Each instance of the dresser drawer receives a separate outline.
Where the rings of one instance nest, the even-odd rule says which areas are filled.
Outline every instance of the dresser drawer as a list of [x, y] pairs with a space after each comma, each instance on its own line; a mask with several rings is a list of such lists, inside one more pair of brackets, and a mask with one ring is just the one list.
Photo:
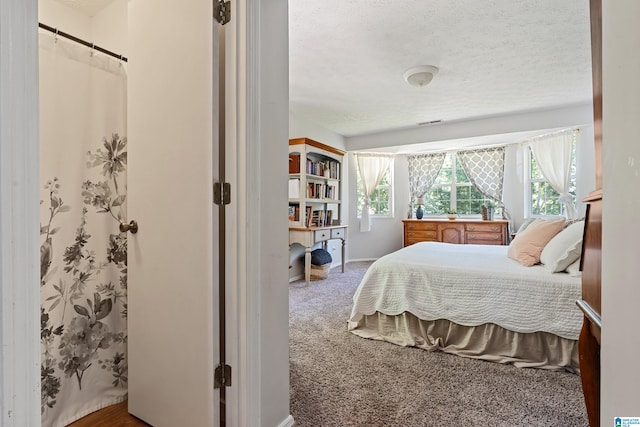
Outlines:
[[467, 232], [475, 232], [502, 233], [503, 226], [499, 224], [484, 224], [480, 223], [478, 224], [466, 224], [465, 227]]
[[466, 243], [471, 244], [499, 245], [503, 245], [503, 238], [502, 234], [495, 233], [471, 232], [466, 232]]
[[437, 231], [433, 230], [435, 231], [408, 231], [406, 232], [406, 236], [407, 240], [411, 239], [415, 239], [416, 241], [425, 240], [429, 241], [433, 241], [437, 240]]
[[437, 224], [435, 223], [423, 222], [418, 222], [414, 223], [409, 223], [405, 225], [405, 229], [408, 231], [436, 231], [437, 229]]
[[339, 229], [331, 229], [331, 239], [343, 239], [345, 235], [345, 229], [341, 228], [337, 228]]
[[322, 229], [324, 230], [318, 230], [314, 232], [314, 243], [316, 243], [326, 241], [330, 239], [331, 237], [331, 230], [327, 229]]
[[405, 246], [411, 245], [417, 243], [429, 241], [436, 241], [434, 240], [423, 239], [413, 238], [409, 238], [405, 240], [404, 245]]

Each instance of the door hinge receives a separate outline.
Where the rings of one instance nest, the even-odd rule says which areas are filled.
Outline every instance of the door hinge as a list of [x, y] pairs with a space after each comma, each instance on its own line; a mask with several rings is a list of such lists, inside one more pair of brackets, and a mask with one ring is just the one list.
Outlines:
[[214, 9], [213, 13], [214, 17], [219, 24], [224, 25], [230, 21], [231, 15], [231, 6], [229, 1], [218, 0], [216, 4], [214, 4]]
[[214, 388], [230, 387], [232, 385], [231, 378], [231, 366], [225, 364], [223, 365], [219, 365], [215, 368], [214, 377]]
[[214, 203], [218, 205], [226, 205], [230, 204], [231, 200], [231, 187], [229, 183], [216, 182], [214, 184], [213, 191]]

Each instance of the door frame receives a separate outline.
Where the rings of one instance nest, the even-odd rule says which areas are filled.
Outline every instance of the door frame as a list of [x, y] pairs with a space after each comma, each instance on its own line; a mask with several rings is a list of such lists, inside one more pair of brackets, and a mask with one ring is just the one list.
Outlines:
[[39, 320], [40, 316], [39, 261], [39, 202], [38, 65], [37, 0], [15, 0], [0, 2], [0, 131], [0, 232], [0, 426], [39, 426], [41, 422], [40, 411], [40, 363]]

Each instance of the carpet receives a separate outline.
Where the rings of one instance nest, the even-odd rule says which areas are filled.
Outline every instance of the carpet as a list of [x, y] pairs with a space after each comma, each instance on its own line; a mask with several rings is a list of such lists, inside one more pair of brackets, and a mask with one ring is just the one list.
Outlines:
[[350, 314], [353, 293], [371, 262], [347, 263], [344, 275], [338, 267], [331, 270], [327, 279], [311, 282], [307, 288], [302, 280], [289, 283], [290, 327], [290, 410], [297, 426], [463, 426], [588, 426], [579, 376], [571, 373], [521, 368], [442, 353], [398, 346], [388, 343], [361, 338], [347, 332], [346, 322]]

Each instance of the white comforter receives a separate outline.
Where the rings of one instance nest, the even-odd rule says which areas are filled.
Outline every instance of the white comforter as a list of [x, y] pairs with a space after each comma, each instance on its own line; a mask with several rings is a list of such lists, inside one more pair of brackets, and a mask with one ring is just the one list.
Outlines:
[[494, 323], [506, 329], [523, 333], [542, 331], [570, 339], [578, 340], [583, 317], [575, 303], [581, 296], [581, 280], [566, 273], [547, 273], [541, 265], [526, 267], [507, 257], [507, 246], [473, 245], [461, 245], [431, 242], [423, 242], [406, 247], [379, 259], [371, 265], [362, 280], [353, 298], [354, 304], [349, 322], [349, 330], [355, 329], [359, 320], [365, 315], [371, 315], [377, 311], [389, 315], [397, 315], [407, 311], [424, 320], [445, 319], [464, 326], [475, 326], [487, 323]]

